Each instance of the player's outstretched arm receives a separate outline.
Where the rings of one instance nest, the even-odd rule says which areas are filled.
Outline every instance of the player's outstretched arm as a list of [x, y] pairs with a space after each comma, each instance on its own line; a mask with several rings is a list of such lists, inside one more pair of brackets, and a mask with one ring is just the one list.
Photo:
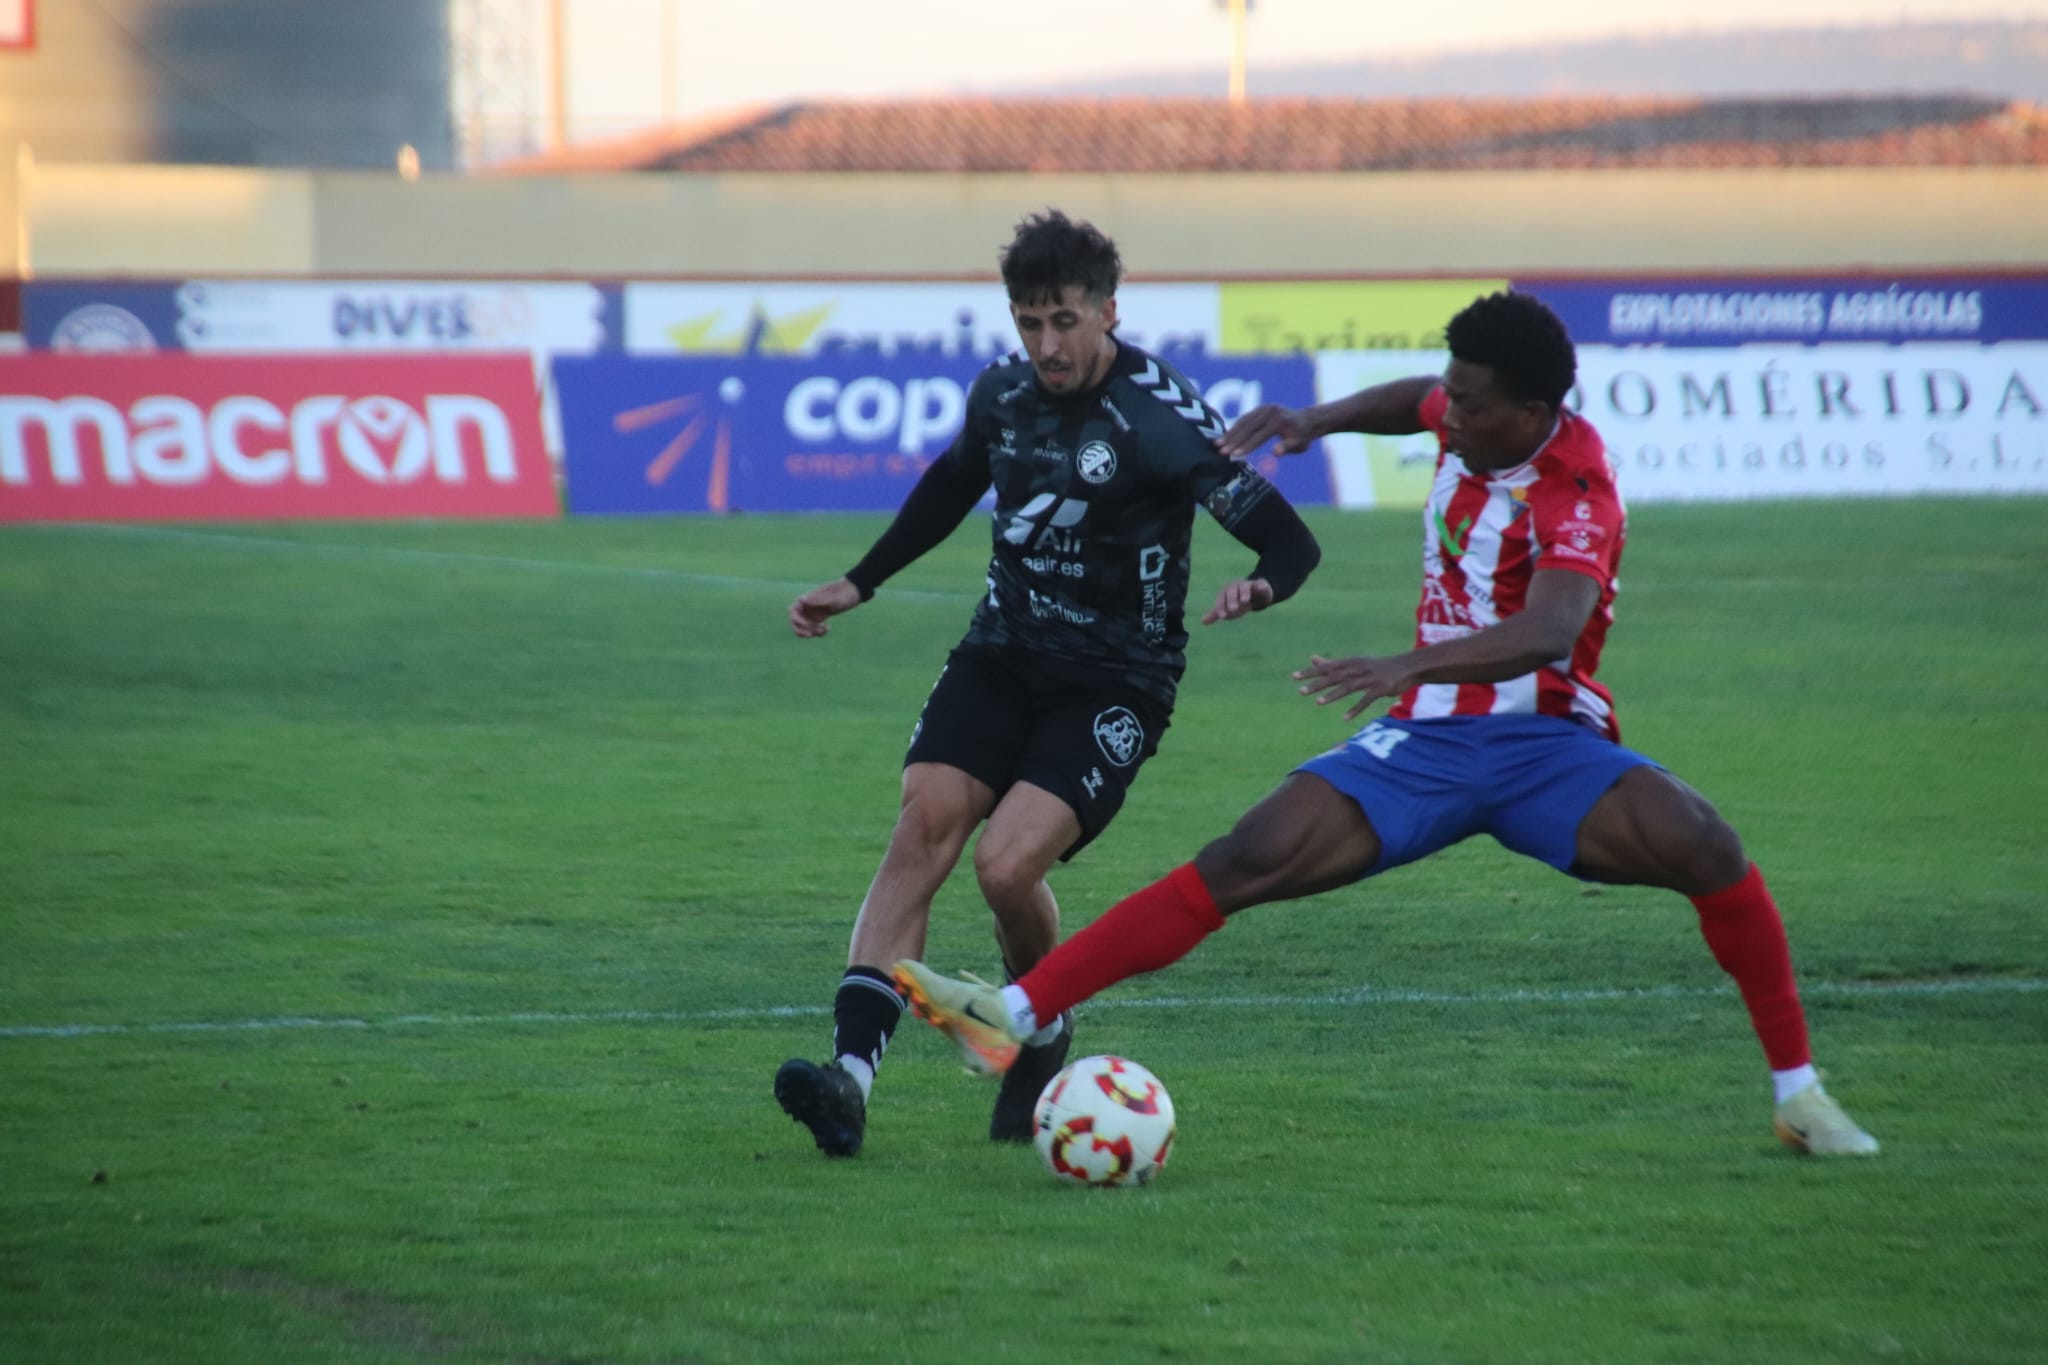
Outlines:
[[1274, 589], [1268, 581], [1262, 578], [1246, 578], [1226, 584], [1219, 590], [1214, 604], [1201, 618], [1202, 625], [1210, 625], [1222, 621], [1236, 619], [1249, 613], [1263, 610], [1275, 601]]
[[[1231, 535], [1259, 555], [1250, 575], [1222, 586], [1212, 608], [1201, 617], [1204, 626], [1263, 610], [1294, 595], [1320, 562], [1321, 549], [1312, 532], [1285, 498], [1248, 465], [1239, 464], [1239, 477], [1221, 491], [1225, 501], [1250, 500], [1243, 511], [1230, 510], [1219, 519]], [[1213, 513], [1218, 505], [1213, 497], [1209, 504]]]
[[1293, 673], [1302, 695], [1313, 695], [1319, 705], [1327, 705], [1351, 696], [1359, 698], [1344, 714], [1344, 719], [1353, 720], [1378, 700], [1399, 696], [1416, 683], [1411, 654], [1390, 657], [1356, 656], [1337, 659], [1312, 654], [1309, 664]]
[[859, 606], [864, 599], [858, 587], [849, 578], [841, 577], [813, 588], [800, 596], [792, 603], [789, 612], [790, 622], [797, 638], [817, 638], [828, 634], [827, 619]]
[[1425, 429], [1418, 413], [1423, 400], [1439, 382], [1435, 376], [1417, 376], [1373, 386], [1332, 402], [1296, 409], [1264, 404], [1239, 417], [1219, 443], [1220, 452], [1233, 458], [1246, 457], [1272, 442], [1278, 455], [1300, 453], [1318, 438], [1339, 432], [1399, 435], [1414, 434]]
[[1272, 442], [1278, 454], [1294, 454], [1305, 450], [1319, 433], [1312, 429], [1308, 416], [1311, 409], [1293, 409], [1268, 403], [1255, 408], [1237, 418], [1218, 444], [1220, 452], [1232, 458], [1244, 458]]
[[[872, 597], [881, 583], [943, 541], [962, 522], [989, 485], [986, 465], [955, 457], [965, 438], [964, 431], [953, 447], [924, 471], [890, 524], [867, 553], [843, 578], [814, 589], [792, 606], [792, 622], [800, 636], [807, 636], [803, 626], [797, 624], [798, 609], [822, 592], [832, 594], [824, 601], [841, 601], [841, 585], [852, 589], [858, 600], [827, 610], [824, 615], [836, 614]], [[825, 634], [820, 615], [813, 634]]]
[[1346, 720], [1354, 719], [1377, 700], [1397, 697], [1415, 685], [1429, 683], [1491, 683], [1519, 677], [1547, 663], [1568, 657], [1600, 597], [1600, 581], [1571, 570], [1540, 570], [1533, 576], [1527, 608], [1486, 629], [1394, 656], [1331, 659], [1318, 655], [1292, 676], [1301, 683], [1300, 692], [1324, 706], [1352, 695], [1359, 699], [1343, 714]]

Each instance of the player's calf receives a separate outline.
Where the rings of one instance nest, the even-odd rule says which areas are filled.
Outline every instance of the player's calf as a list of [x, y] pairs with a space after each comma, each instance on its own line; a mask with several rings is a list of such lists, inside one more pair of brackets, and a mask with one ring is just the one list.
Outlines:
[[1058, 1018], [1055, 1035], [1042, 1043], [1027, 1043], [1021, 1046], [1015, 1062], [1004, 1075], [991, 1116], [989, 1138], [997, 1142], [1030, 1142], [1034, 1135], [1034, 1112], [1039, 1095], [1065, 1064], [1073, 1039], [1073, 1017], [1069, 1011]]

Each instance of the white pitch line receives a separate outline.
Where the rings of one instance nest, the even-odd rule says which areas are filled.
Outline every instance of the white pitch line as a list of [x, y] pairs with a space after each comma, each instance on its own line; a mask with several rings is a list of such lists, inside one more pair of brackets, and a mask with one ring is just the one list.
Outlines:
[[[800, 594], [817, 583], [698, 573], [653, 567], [640, 567], [383, 546], [348, 545], [158, 527], [73, 522], [48, 528], [55, 531], [96, 533], [135, 538], [383, 561], [447, 564], [589, 574], [732, 588], [765, 589]], [[954, 603], [976, 601], [979, 594], [886, 588], [882, 591], [893, 598]]]
[[[338, 1031], [475, 1026], [747, 1022], [830, 1015], [829, 1005], [781, 1005], [689, 1011], [510, 1012], [491, 1014], [401, 1014], [375, 1020], [349, 1017], [287, 1016], [217, 1021], [174, 1021], [133, 1023], [0, 1026], [0, 1039], [49, 1039], [112, 1036], [334, 1030]], [[1621, 1001], [1703, 999], [1733, 994], [1732, 987], [1615, 987], [1549, 990], [1526, 989], [1495, 992], [1449, 992], [1362, 986], [1311, 996], [1249, 995], [1096, 1000], [1088, 1010], [1325, 1009], [1408, 1004], [1461, 1006], [1570, 1005]], [[1814, 982], [1801, 986], [1805, 996], [1908, 997], [2038, 993], [2048, 989], [2048, 981], [2023, 978], [1984, 978], [1917, 982]]]
[[[690, 572], [656, 567], [640, 567], [398, 547], [336, 544], [148, 525], [82, 522], [37, 524], [22, 528], [47, 533], [90, 534], [399, 563], [451, 564], [550, 572], [579, 573], [716, 587], [798, 593], [809, 590], [815, 583]], [[1748, 578], [1684, 584], [1685, 590], [1779, 591], [1788, 585], [1811, 586], [1810, 580], [1783, 578]], [[883, 587], [880, 592], [894, 599], [964, 604], [978, 600], [981, 594]], [[1353, 584], [1344, 589], [1355, 598], [1383, 596], [1405, 597], [1410, 591], [1404, 584]], [[1959, 575], [1931, 576], [1923, 574], [1910, 578], [1915, 585], [1946, 584], [1961, 587], [1975, 582], [1983, 576]], [[1630, 594], [1664, 591], [1676, 585], [1630, 581]], [[1886, 582], [1887, 578], [1862, 575], [1859, 583]]]

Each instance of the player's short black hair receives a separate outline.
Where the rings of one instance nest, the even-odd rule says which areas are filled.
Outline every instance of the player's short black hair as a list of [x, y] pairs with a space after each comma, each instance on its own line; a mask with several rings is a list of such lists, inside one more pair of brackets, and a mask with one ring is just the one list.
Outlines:
[[1516, 400], [1541, 402], [1559, 408], [1576, 381], [1576, 349], [1563, 323], [1547, 305], [1531, 294], [1503, 290], [1477, 299], [1453, 317], [1446, 328], [1447, 345], [1453, 358], [1491, 368], [1501, 388]]
[[1122, 274], [1122, 262], [1114, 242], [1090, 223], [1074, 221], [1055, 208], [1028, 216], [1018, 223], [1012, 241], [1000, 254], [1002, 276], [1011, 301], [1029, 306], [1056, 300], [1068, 285], [1078, 285], [1094, 300], [1113, 298]]

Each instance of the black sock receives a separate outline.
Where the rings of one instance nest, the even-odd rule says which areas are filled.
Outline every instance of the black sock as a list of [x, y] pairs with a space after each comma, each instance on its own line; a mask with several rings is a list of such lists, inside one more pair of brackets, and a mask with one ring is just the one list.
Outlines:
[[872, 1072], [877, 1069], [903, 1011], [903, 1001], [888, 973], [876, 968], [857, 966], [848, 968], [836, 992], [834, 1004], [834, 1057], [850, 1055], [866, 1062]]

